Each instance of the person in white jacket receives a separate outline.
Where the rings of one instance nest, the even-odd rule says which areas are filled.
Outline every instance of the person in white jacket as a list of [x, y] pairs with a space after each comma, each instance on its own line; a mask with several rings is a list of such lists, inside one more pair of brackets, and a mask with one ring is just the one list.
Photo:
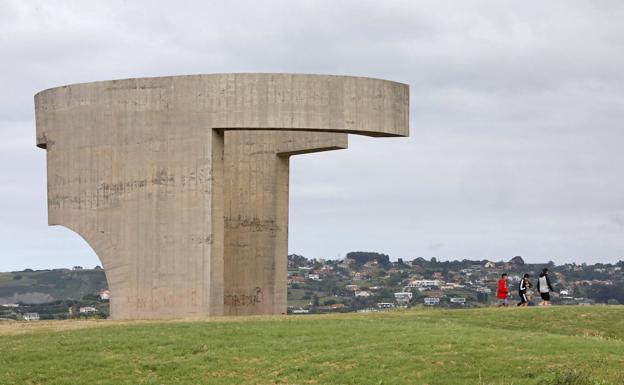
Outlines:
[[539, 304], [541, 306], [546, 306], [550, 305], [550, 291], [554, 291], [551, 284], [548, 274], [548, 269], [544, 268], [539, 277], [538, 281], [537, 288], [541, 296], [542, 300]]

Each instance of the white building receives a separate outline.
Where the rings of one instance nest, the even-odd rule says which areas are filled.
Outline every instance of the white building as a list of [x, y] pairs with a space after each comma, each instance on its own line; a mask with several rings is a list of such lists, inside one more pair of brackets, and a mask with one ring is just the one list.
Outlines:
[[461, 297], [454, 297], [449, 299], [451, 303], [455, 303], [464, 304], [466, 301], [466, 299]]
[[424, 298], [424, 304], [428, 306], [434, 306], [439, 305], [440, 299], [441, 298], [431, 297], [426, 297], [428, 298]]
[[487, 261], [484, 265], [485, 268], [492, 268], [496, 267], [496, 263], [495, 263], [491, 261]]
[[103, 300], [110, 300], [110, 291], [108, 290], [103, 290], [99, 295], [100, 299]]
[[23, 316], [23, 320], [28, 321], [36, 321], [40, 319], [40, 317], [38, 313], [34, 312], [30, 313], [24, 313]]
[[86, 307], [81, 307], [79, 308], [79, 312], [85, 314], [93, 313], [97, 313], [98, 311], [95, 307], [91, 306], [84, 306]]
[[427, 287], [436, 286], [440, 286], [444, 285], [444, 282], [440, 280], [434, 279], [436, 280], [414, 280], [409, 283], [406, 287], [411, 289], [412, 288]]
[[357, 291], [356, 293], [355, 291], [355, 296], [358, 297], [370, 297], [371, 295], [371, 293], [367, 291]]
[[394, 295], [395, 299], [398, 304], [407, 304], [411, 300], [413, 296], [412, 292], [395, 292]]

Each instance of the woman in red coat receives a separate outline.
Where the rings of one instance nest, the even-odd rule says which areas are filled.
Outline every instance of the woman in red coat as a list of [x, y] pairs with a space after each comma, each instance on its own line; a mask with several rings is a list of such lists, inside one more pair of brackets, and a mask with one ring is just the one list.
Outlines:
[[505, 273], [504, 272], [498, 282], [497, 297], [497, 306], [500, 307], [502, 306], [507, 307], [508, 305], [507, 297], [508, 293], [507, 282], [507, 274]]

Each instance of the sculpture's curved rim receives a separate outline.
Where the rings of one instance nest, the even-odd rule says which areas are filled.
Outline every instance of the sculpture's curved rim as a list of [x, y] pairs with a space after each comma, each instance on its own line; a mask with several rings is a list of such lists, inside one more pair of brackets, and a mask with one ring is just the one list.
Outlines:
[[[43, 90], [35, 95], [35, 106], [37, 119], [37, 144], [45, 148], [45, 125], [39, 125], [39, 117], [48, 114], [48, 105], [54, 105], [55, 100], [73, 100], [73, 104], [64, 102], [58, 104], [62, 110], [89, 105], [93, 99], [99, 103], [106, 98], [97, 99], [95, 91], [136, 91], [148, 97], [157, 98], [150, 90], [158, 89], [181, 97], [178, 105], [217, 117], [209, 125], [216, 130], [274, 130], [315, 131], [355, 134], [376, 137], [409, 137], [409, 85], [379, 78], [354, 76], [293, 73], [219, 73], [214, 74], [204, 74], [133, 78], [72, 84]], [[213, 106], [202, 101], [208, 97], [199, 98], [203, 93], [193, 94], [198, 91], [197, 87], [207, 86], [213, 98], [220, 101]], [[270, 93], [276, 90], [277, 99], [289, 94], [290, 100], [267, 103], [254, 96], [271, 97]], [[326, 103], [324, 113], [316, 112], [315, 95], [321, 91], [324, 96], [318, 97]], [[308, 90], [312, 90], [311, 104], [303, 96]], [[247, 114], [240, 114], [242, 110], [252, 111]]]
[[40, 91], [35, 94], [36, 97], [41, 94], [55, 90], [69, 87], [84, 86], [111, 83], [118, 83], [134, 81], [140, 81], [161, 80], [179, 78], [194, 78], [213, 77], [226, 76], [247, 75], [254, 76], [258, 75], [275, 76], [302, 76], [324, 77], [341, 78], [369, 80], [395, 84], [402, 86], [409, 87], [407, 84], [396, 81], [372, 77], [360, 76], [325, 74], [302, 73], [260, 72], [236, 72], [232, 73], [221, 73], [199, 74], [176, 75], [162, 76], [127, 78], [75, 83], [52, 87]]

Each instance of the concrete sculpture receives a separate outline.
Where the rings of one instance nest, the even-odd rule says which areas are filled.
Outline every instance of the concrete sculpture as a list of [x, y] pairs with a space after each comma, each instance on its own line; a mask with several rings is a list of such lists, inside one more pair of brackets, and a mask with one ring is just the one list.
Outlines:
[[157, 319], [246, 314], [277, 314], [286, 312], [286, 275], [289, 156], [347, 147], [347, 133], [384, 137], [408, 135], [409, 90], [404, 84], [377, 79], [339, 76], [282, 74], [218, 74], [118, 80], [73, 85], [44, 90], [35, 96], [37, 146], [47, 150], [48, 223], [70, 228], [86, 240], [102, 261], [111, 293], [111, 316], [116, 319]]

